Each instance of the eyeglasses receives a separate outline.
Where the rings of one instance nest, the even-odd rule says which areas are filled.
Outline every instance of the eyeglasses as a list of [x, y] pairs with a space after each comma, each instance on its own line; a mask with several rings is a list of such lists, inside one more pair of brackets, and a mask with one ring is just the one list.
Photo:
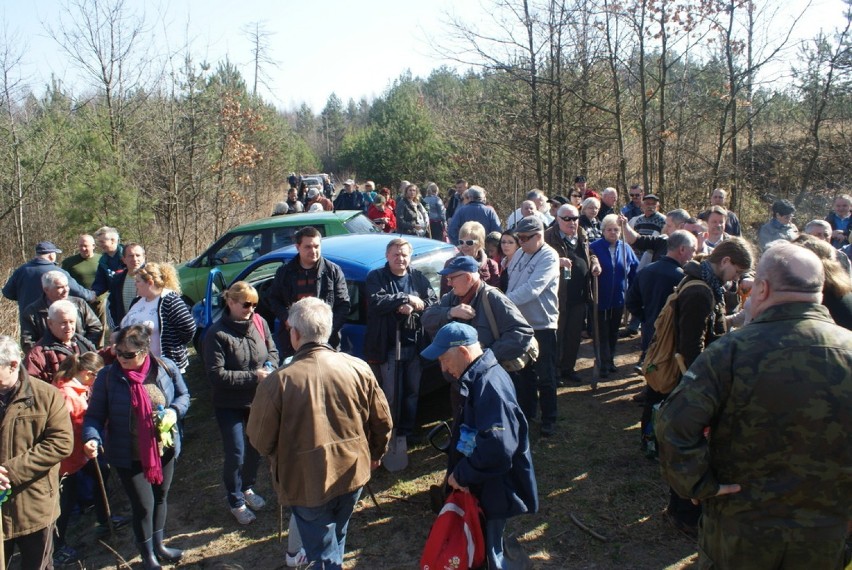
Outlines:
[[630, 193], [629, 196], [632, 197], [640, 197], [643, 195], [640, 193]]
[[456, 274], [448, 275], [447, 274], [446, 279], [451, 282], [455, 279], [462, 276], [468, 274], [465, 272], [461, 272]]
[[518, 242], [520, 243], [524, 243], [538, 235], [537, 233], [533, 233], [535, 234], [522, 235], [520, 234], [516, 237], [518, 237]]
[[574, 222], [578, 221], [579, 217], [580, 216], [559, 216], [560, 219], [566, 222]]
[[241, 303], [240, 305], [243, 309], [256, 308], [258, 304], [256, 303], [246, 301], [246, 302]]
[[115, 349], [115, 353], [117, 358], [128, 360], [133, 358], [146, 351], [143, 349], [132, 351], [126, 352]]
[[459, 246], [463, 245], [472, 246], [478, 243], [474, 240], [463, 240], [461, 239], [457, 241]]

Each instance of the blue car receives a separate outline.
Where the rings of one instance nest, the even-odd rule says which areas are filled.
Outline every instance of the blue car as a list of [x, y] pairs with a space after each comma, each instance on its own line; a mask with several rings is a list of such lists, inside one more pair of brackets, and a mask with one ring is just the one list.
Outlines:
[[[348, 285], [351, 307], [347, 321], [341, 329], [341, 350], [363, 359], [366, 327], [367, 297], [365, 287], [366, 276], [371, 270], [383, 267], [386, 262], [385, 250], [389, 241], [397, 237], [405, 237], [413, 247], [411, 266], [426, 274], [437, 294], [440, 289], [440, 271], [448, 259], [457, 253], [455, 246], [431, 239], [387, 234], [351, 234], [322, 238], [321, 252], [323, 257], [337, 264], [342, 268]], [[270, 286], [277, 269], [297, 255], [295, 244], [268, 253], [255, 260], [236, 276], [232, 282], [244, 280], [252, 284], [258, 291], [260, 299], [258, 311], [270, 324], [275, 332], [280, 326], [264, 301], [264, 295]], [[196, 346], [197, 350], [205, 332], [220, 316], [225, 304], [220, 295], [231, 284], [226, 282], [220, 270], [214, 267], [210, 272], [204, 299], [193, 306], [193, 314], [197, 327]]]

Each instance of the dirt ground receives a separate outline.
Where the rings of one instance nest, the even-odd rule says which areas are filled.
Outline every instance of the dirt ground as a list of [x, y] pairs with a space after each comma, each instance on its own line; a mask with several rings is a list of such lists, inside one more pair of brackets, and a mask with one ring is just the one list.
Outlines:
[[[643, 379], [633, 373], [639, 338], [620, 340], [619, 371], [592, 391], [587, 383], [591, 375], [591, 343], [584, 340], [578, 369], [587, 382], [560, 388], [558, 432], [553, 438], [539, 439], [537, 424], [530, 429], [541, 507], [538, 514], [511, 519], [508, 529], [531, 559], [531, 568], [612, 569], [638, 569], [689, 568], [695, 560], [695, 542], [673, 529], [661, 515], [669, 494], [656, 463], [643, 457], [639, 449], [639, 420], [642, 408], [630, 399], [643, 387]], [[256, 490], [271, 503], [258, 514], [257, 522], [245, 527], [238, 525], [228, 510], [221, 481], [221, 444], [209, 401], [209, 390], [195, 358], [187, 375], [193, 404], [186, 422], [186, 436], [170, 497], [167, 530], [168, 542], [186, 550], [181, 568], [250, 569], [260, 570], [284, 568], [285, 533], [279, 542], [279, 509], [275, 504], [265, 463]], [[409, 468], [395, 475], [378, 469], [369, 485], [379, 504], [375, 505], [366, 492], [350, 522], [345, 568], [415, 569], [434, 516], [429, 507], [428, 488], [442, 479], [445, 456], [424, 444], [412, 449]], [[93, 538], [91, 515], [84, 515], [70, 539], [71, 545], [85, 545], [85, 568], [117, 568], [119, 559]], [[449, 416], [446, 392], [437, 392], [423, 400], [420, 419], [424, 430]], [[107, 544], [134, 567], [140, 567], [130, 529], [122, 529]], [[116, 484], [112, 504], [117, 512], [129, 513], [127, 504]], [[587, 527], [588, 532], [573, 522], [572, 517]], [[289, 513], [284, 509], [284, 527]]]

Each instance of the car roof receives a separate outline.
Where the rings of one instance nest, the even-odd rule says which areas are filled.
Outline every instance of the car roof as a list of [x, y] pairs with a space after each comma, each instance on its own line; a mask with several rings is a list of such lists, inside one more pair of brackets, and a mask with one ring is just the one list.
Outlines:
[[[322, 238], [321, 254], [324, 258], [341, 266], [348, 278], [363, 280], [371, 270], [384, 266], [386, 261], [385, 252], [388, 242], [395, 238], [405, 238], [413, 247], [412, 259], [443, 250], [454, 253], [455, 247], [448, 243], [426, 238], [395, 234], [347, 234]], [[266, 254], [257, 259], [242, 273], [246, 273], [253, 267], [273, 261], [286, 262], [296, 256], [296, 245], [290, 245]]]
[[249, 230], [255, 230], [276, 227], [300, 226], [321, 223], [330, 221], [342, 223], [361, 213], [359, 210], [340, 210], [332, 212], [327, 211], [317, 212], [307, 212], [275, 216], [255, 220], [241, 224], [230, 229], [229, 232], [237, 232]]

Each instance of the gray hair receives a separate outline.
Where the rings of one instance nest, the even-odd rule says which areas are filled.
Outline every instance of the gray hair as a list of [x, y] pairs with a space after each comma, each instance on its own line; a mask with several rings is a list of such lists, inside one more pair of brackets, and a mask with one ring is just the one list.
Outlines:
[[723, 199], [723, 201], [725, 200], [727, 196], [727, 192], [725, 189], [721, 188], [718, 188], [714, 189], [711, 195], [716, 193], [720, 193]]
[[686, 210], [682, 209], [676, 209], [667, 213], [665, 217], [671, 218], [675, 225], [681, 226], [689, 220], [690, 216]]
[[614, 225], [620, 228], [619, 221], [619, 215], [612, 213], [614, 214], [609, 214], [604, 217], [601, 221], [601, 230], [603, 231], [608, 227]]
[[326, 303], [316, 297], [307, 297], [291, 305], [287, 321], [290, 327], [297, 330], [303, 342], [327, 343], [332, 329], [332, 310]]
[[107, 226], [103, 226], [95, 232], [95, 238], [106, 237], [115, 237], [116, 241], [120, 241], [119, 236], [118, 230], [115, 228]]
[[48, 319], [54, 322], [59, 314], [77, 315], [77, 309], [73, 303], [67, 300], [58, 300], [51, 304], [48, 310]]
[[468, 188], [467, 195], [472, 202], [484, 202], [486, 194], [484, 189], [479, 186], [475, 185]]
[[696, 249], [697, 245], [697, 238], [689, 232], [681, 229], [673, 232], [667, 239], [667, 252], [675, 251], [683, 246], [690, 246]]
[[428, 195], [433, 196], [437, 195], [439, 193], [439, 189], [436, 183], [432, 182], [431, 182], [426, 186], [426, 191]]
[[23, 359], [23, 354], [20, 347], [16, 341], [9, 336], [5, 335], [0, 335], [0, 365], [6, 366], [14, 362], [20, 363]]
[[758, 265], [757, 276], [768, 281], [773, 290], [781, 292], [821, 293], [825, 279], [823, 264], [816, 254], [806, 248], [781, 240], [776, 240], [763, 254]]
[[601, 207], [601, 201], [596, 198], [592, 196], [585, 199], [581, 204], [581, 209], [585, 209], [591, 205], [594, 205], [599, 208]]
[[69, 281], [66, 275], [62, 271], [56, 270], [52, 270], [43, 274], [41, 278], [41, 284], [43, 289], [52, 288], [56, 288], [56, 283], [60, 281], [64, 281], [65, 285], [68, 285]]
[[577, 208], [571, 204], [562, 204], [557, 211], [557, 215], [560, 216], [566, 215], [569, 211], [573, 215], [578, 216], [579, 212]]
[[616, 189], [612, 187], [607, 187], [602, 191], [601, 195], [602, 197], [608, 195], [616, 195], [616, 197], [618, 193]]
[[539, 189], [532, 189], [527, 193], [526, 198], [528, 200], [533, 200], [537, 199], [544, 198], [544, 193]]
[[829, 235], [831, 235], [832, 231], [831, 225], [827, 221], [823, 220], [816, 219], [807, 223], [804, 229], [804, 233], [810, 234], [812, 229], [818, 227], [824, 230]]

